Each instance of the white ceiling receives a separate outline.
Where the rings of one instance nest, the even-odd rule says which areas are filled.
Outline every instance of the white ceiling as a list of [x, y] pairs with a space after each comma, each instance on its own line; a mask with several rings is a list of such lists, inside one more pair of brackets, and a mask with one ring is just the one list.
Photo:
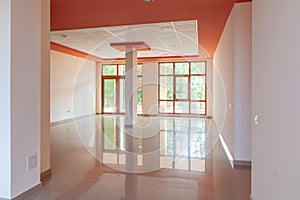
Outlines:
[[190, 20], [186, 21], [182, 21], [137, 25], [119, 26], [100, 28], [94, 28], [51, 32], [51, 41], [89, 54], [103, 58], [124, 58], [124, 52], [121, 52], [110, 46], [110, 43], [119, 42], [144, 42], [151, 47], [151, 51], [142, 51], [138, 52], [138, 57], [153, 57], [176, 56], [183, 56], [198, 55], [198, 33], [197, 20]]

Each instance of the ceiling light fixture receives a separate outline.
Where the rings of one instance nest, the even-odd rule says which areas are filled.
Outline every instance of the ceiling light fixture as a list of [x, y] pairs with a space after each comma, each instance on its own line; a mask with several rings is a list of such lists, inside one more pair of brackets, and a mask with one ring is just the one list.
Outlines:
[[153, 0], [143, 0], [148, 3], [155, 1]]

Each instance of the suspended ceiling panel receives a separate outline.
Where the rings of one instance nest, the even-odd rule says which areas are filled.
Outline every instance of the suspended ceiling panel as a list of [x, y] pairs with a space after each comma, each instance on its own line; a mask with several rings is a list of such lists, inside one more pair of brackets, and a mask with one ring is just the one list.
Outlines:
[[144, 42], [152, 49], [149, 51], [138, 52], [138, 57], [154, 57], [177, 56], [189, 56], [198, 55], [198, 33], [197, 20], [189, 20], [183, 21], [158, 23], [144, 24], [138, 25], [118, 26], [98, 28], [79, 29], [75, 30], [57, 31], [51, 31], [51, 41], [101, 58], [124, 58], [124, 52], [119, 51], [109, 45], [110, 43], [127, 42]]

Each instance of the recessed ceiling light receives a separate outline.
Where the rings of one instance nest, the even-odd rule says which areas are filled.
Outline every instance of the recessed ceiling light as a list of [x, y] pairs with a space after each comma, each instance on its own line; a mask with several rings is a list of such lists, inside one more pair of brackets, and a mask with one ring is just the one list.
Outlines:
[[67, 38], [68, 36], [64, 34], [62, 34], [61, 37], [63, 38]]
[[143, 0], [148, 3], [155, 1], [153, 0]]

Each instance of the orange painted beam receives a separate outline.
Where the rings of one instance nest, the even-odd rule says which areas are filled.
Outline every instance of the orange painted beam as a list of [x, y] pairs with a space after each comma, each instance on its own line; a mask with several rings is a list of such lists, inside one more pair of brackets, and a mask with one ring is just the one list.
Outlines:
[[53, 50], [70, 55], [75, 56], [77, 57], [86, 59], [97, 62], [101, 62], [103, 59], [99, 57], [92, 55], [86, 53], [72, 48], [68, 47], [52, 42], [50, 44], [50, 49]]

